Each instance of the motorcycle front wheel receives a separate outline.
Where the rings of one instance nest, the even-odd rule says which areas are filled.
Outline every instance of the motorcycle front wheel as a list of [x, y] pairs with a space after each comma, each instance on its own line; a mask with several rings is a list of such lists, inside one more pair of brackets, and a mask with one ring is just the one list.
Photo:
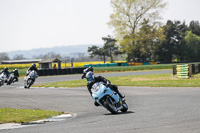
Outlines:
[[10, 85], [13, 81], [14, 78], [10, 78], [7, 83], [7, 85]]
[[0, 88], [3, 84], [3, 80], [0, 80]]
[[125, 101], [122, 101], [122, 106], [124, 107], [120, 110], [123, 112], [127, 112], [128, 108], [128, 106]]
[[27, 82], [27, 88], [31, 88], [29, 87], [33, 84], [33, 80], [32, 79], [28, 79]]
[[108, 110], [113, 114], [117, 114], [118, 112], [117, 108], [114, 103], [112, 99], [108, 96], [104, 102], [104, 105], [107, 109]]

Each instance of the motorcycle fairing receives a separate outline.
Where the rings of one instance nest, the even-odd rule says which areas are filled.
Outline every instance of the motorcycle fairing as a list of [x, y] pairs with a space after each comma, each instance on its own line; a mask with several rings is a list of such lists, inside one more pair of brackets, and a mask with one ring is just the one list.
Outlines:
[[99, 103], [100, 103], [101, 99], [107, 95], [109, 95], [114, 99], [116, 103], [118, 103], [120, 98], [118, 94], [114, 91], [110, 89], [111, 88], [105, 86], [103, 82], [99, 82], [95, 83], [92, 87], [92, 95], [93, 99]]

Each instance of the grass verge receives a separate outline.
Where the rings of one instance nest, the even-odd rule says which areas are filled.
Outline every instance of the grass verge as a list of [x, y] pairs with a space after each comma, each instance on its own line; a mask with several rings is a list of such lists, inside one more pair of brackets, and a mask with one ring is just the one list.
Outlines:
[[94, 67], [94, 71], [95, 73], [110, 72], [119, 72], [130, 71], [134, 71], [149, 70], [155, 70], [168, 69], [172, 69], [172, 66], [175, 64], [159, 64], [155, 65], [145, 65], [133, 66], [129, 66], [113, 67]]
[[[180, 79], [175, 76], [174, 76], [171, 74], [150, 74], [148, 75], [134, 75], [128, 76], [112, 77], [106, 78], [108, 79], [112, 82], [110, 83], [120, 86], [134, 86], [151, 87], [200, 87], [200, 74], [194, 76], [188, 79]], [[56, 82], [39, 84], [33, 85], [36, 87], [77, 87], [86, 86], [87, 82], [85, 79], [84, 80], [80, 80], [66, 81]]]
[[7, 123], [27, 123], [29, 122], [38, 120], [43, 119], [49, 118], [53, 116], [56, 116], [62, 114], [62, 112], [52, 111], [45, 110], [29, 109], [20, 109], [4, 108], [0, 108], [0, 124]]

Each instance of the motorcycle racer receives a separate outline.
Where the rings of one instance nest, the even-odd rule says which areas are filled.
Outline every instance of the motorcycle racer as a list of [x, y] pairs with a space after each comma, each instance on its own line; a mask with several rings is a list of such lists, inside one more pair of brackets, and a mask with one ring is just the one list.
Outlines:
[[113, 90], [118, 93], [118, 95], [122, 98], [126, 97], [120, 93], [117, 86], [116, 85], [112, 85], [110, 81], [103, 77], [99, 75], [100, 76], [95, 76], [93, 72], [89, 71], [88, 73], [87, 71], [86, 78], [88, 82], [87, 83], [88, 92], [89, 90], [90, 94], [92, 94], [91, 89], [92, 89], [92, 85], [97, 82], [101, 82], [105, 83], [107, 87], [109, 87]]
[[0, 73], [0, 74], [4, 73], [8, 79], [10, 73], [11, 72], [9, 72], [7, 67], [5, 67]]
[[38, 71], [36, 67], [36, 64], [34, 62], [31, 67], [30, 66], [28, 70], [27, 71], [26, 77], [31, 71], [35, 70], [37, 72]]
[[[92, 67], [88, 67], [90, 68], [86, 68], [84, 71], [84, 73], [82, 77], [82, 78], [86, 78], [88, 82], [87, 83], [87, 87], [90, 94], [91, 95], [92, 95], [92, 91], [91, 91], [93, 84], [98, 83], [96, 82], [101, 82], [105, 83], [106, 87], [108, 87], [114, 91], [122, 98], [126, 97], [120, 93], [117, 86], [116, 85], [112, 85], [110, 81], [103, 77], [99, 75], [100, 76], [95, 76], [93, 72], [91, 71], [93, 71]], [[98, 106], [98, 103], [95, 102], [94, 104], [97, 106]]]
[[14, 69], [11, 73], [15, 74], [14, 75], [14, 77], [13, 84], [14, 82], [18, 82], [18, 80], [19, 74], [18, 69]]

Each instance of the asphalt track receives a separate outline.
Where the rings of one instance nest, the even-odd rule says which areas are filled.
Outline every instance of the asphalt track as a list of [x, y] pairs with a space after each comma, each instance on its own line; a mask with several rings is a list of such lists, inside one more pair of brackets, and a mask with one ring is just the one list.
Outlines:
[[[22, 128], [0, 130], [3, 133], [107, 133], [105, 132], [114, 133], [200, 133], [200, 88], [173, 88], [167, 87], [163, 88], [145, 87], [119, 87], [121, 92], [126, 95], [126, 98], [129, 109], [127, 113], [120, 113], [116, 115], [111, 115], [108, 111], [101, 107], [95, 107], [86, 87], [68, 88], [34, 88], [26, 89], [22, 88], [23, 84], [23, 80], [20, 81], [9, 86], [0, 87], [0, 108], [5, 107], [11, 108], [38, 109], [53, 110], [67, 112], [73, 114], [73, 117], [57, 122], [50, 122]], [[69, 76], [39, 77], [36, 82], [36, 83], [57, 81], [79, 79], [81, 75], [67, 75]], [[100, 74], [106, 77], [112, 76], [129, 75], [134, 75], [156, 73], [169, 73], [172, 71], [149, 71], [145, 72], [133, 72]]]

